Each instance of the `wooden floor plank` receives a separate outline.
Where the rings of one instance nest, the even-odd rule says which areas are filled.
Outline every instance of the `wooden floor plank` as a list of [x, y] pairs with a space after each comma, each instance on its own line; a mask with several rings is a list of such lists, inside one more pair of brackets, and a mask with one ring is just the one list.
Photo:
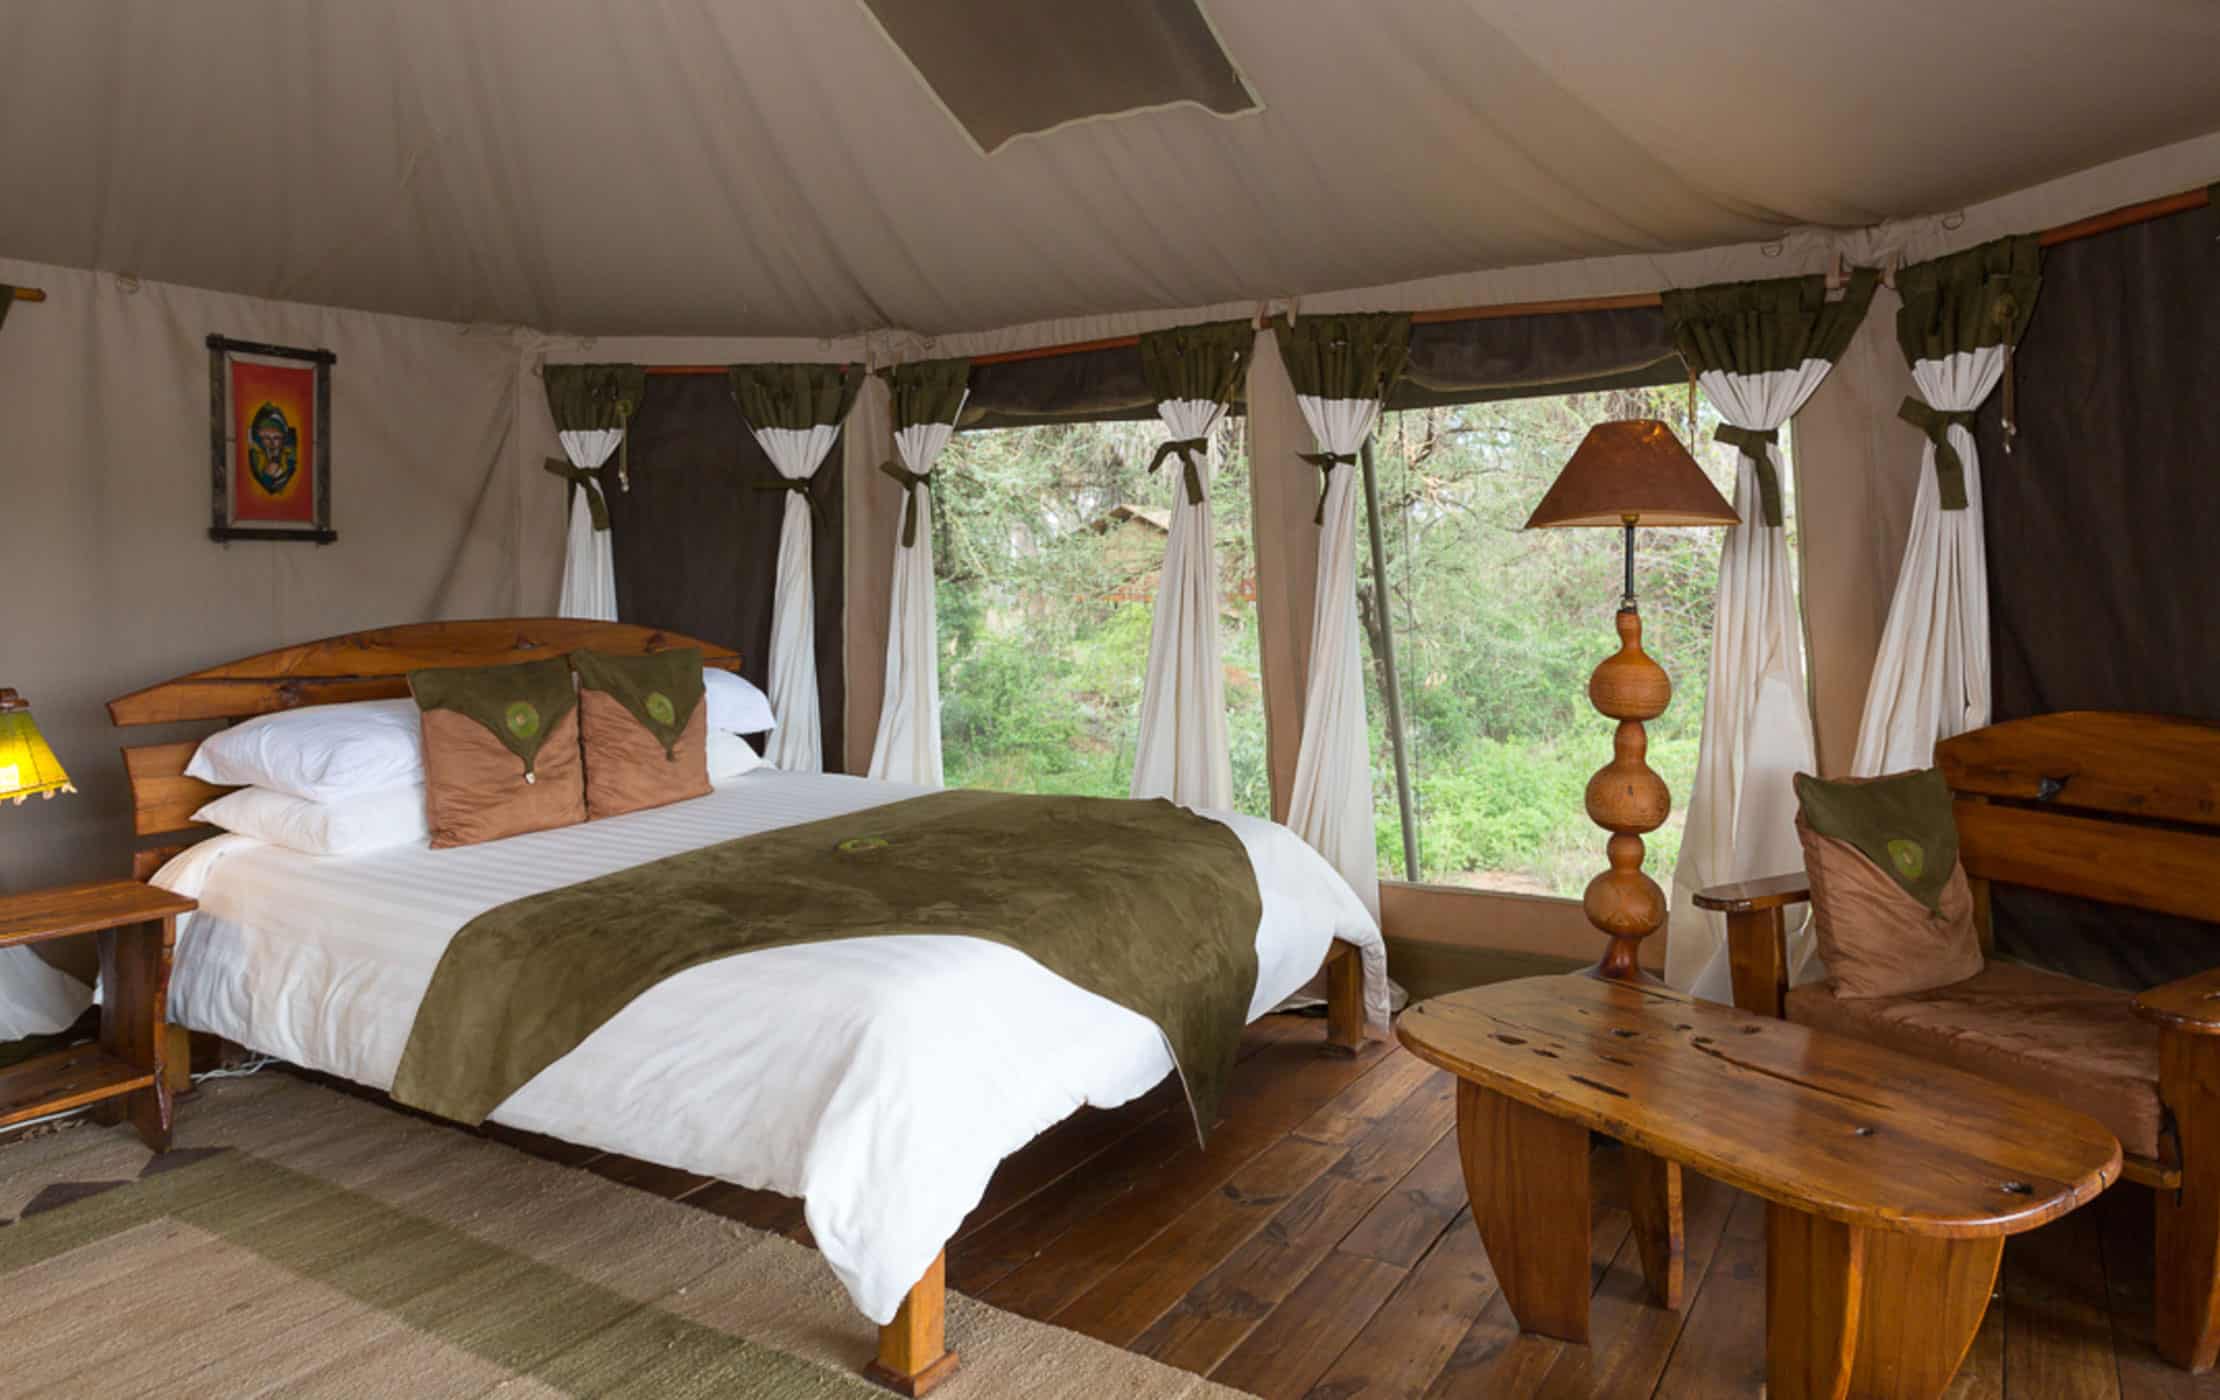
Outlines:
[[1079, 1171], [1144, 1126], [1171, 1112], [1186, 1113], [1177, 1079], [1169, 1079], [1149, 1093], [1125, 1105], [1106, 1110], [1083, 1107], [1047, 1133], [1001, 1162], [977, 1206], [969, 1213], [953, 1239], [962, 1240], [1011, 1209], [1070, 1174]]
[[2010, 1240], [2002, 1265], [2003, 1299], [1991, 1305], [2004, 1310], [2004, 1372], [2010, 1394], [2029, 1400], [2119, 1400], [2119, 1368], [2114, 1352], [2100, 1242], [2093, 1212], [2084, 1210]]
[[[1637, 1241], [1631, 1230], [1590, 1301], [1590, 1345], [1566, 1347], [1536, 1392], [1549, 1400], [1583, 1400], [1590, 1396], [1610, 1400], [1643, 1400], [1652, 1393], [1668, 1363], [1686, 1321], [1686, 1313], [1655, 1306], [1649, 1299]], [[1684, 1272], [1690, 1297], [1698, 1293], [1710, 1269], [1735, 1199], [1733, 1193], [1692, 1172], [1684, 1173], [1685, 1226]], [[1598, 1154], [1623, 1171], [1625, 1154], [1615, 1151]]]
[[1440, 1072], [1397, 1045], [1390, 1049], [1377, 1067], [1298, 1126], [1292, 1134], [1318, 1143], [1345, 1146], [1359, 1140], [1423, 1083]]
[[2220, 1400], [2220, 1371], [2197, 1377], [2168, 1364], [2156, 1351], [2153, 1327], [2155, 1261], [2153, 1193], [2148, 1187], [2118, 1184], [2088, 1208], [2101, 1242], [2114, 1349], [2123, 1400]]
[[[1676, 1317], [1644, 1301], [1616, 1149], [1594, 1154], [1591, 1347], [1518, 1334], [1468, 1215], [1452, 1127], [1453, 1083], [1394, 1047], [1374, 1046], [1355, 1063], [1320, 1055], [1321, 1023], [1276, 1015], [1250, 1028], [1211, 1154], [1198, 1151], [1176, 1082], [1115, 1110], [1082, 1110], [1009, 1159], [994, 1177], [950, 1259], [969, 1256], [990, 1298], [1052, 1308], [1059, 1322], [1271, 1397], [1623, 1397], [1627, 1400], [1756, 1400], [1764, 1386], [1763, 1207], [1690, 1176], [1687, 1309]], [[2220, 1376], [2191, 1377], [2166, 1365], [2151, 1347], [2151, 1193], [2129, 1185], [2005, 1248], [2002, 1290], [1945, 1400], [2220, 1400]], [[801, 1201], [491, 1125], [484, 1137], [771, 1232], [808, 1239]]]
[[1302, 1396], [1343, 1351], [1405, 1277], [1404, 1269], [1362, 1256], [1329, 1252], [1210, 1375], [1213, 1380], [1271, 1400]]
[[785, 1234], [803, 1222], [804, 1203], [800, 1200], [777, 1193], [752, 1189], [721, 1181], [714, 1182], [681, 1198], [682, 1203], [769, 1233]]
[[1202, 1199], [1050, 1320], [1056, 1324], [1123, 1347], [1134, 1340], [1205, 1276], [1221, 1260], [1264, 1227], [1293, 1194], [1317, 1179], [1343, 1154], [1332, 1145], [1289, 1136], [1242, 1167], [1226, 1185]]
[[1442, 1230], [1397, 1289], [1312, 1387], [1310, 1400], [1402, 1400], [1425, 1393], [1498, 1291], [1495, 1277], [1469, 1213], [1460, 1213]]
[[[978, 1233], [990, 1248], [974, 1254], [964, 1241], [949, 1256], [951, 1284], [959, 1274], [970, 1282], [961, 1289], [1024, 1316], [1045, 1319], [1062, 1310], [1204, 1195], [1223, 1185], [1241, 1166], [1264, 1151], [1385, 1060], [1389, 1048], [1376, 1042], [1353, 1059], [1326, 1056], [1312, 1043], [1290, 1043], [1269, 1047], [1240, 1069], [1226, 1095], [1227, 1111], [1205, 1148], [1198, 1148], [1184, 1115], [1169, 1116], [1185, 1136], [1184, 1146], [1167, 1156], [1147, 1128], [1127, 1141], [1155, 1147], [1154, 1158], [1134, 1161], [1102, 1183], [1108, 1194], [1097, 1197], [1094, 1169], [1074, 1174], [1075, 1193], [1052, 1206], [1070, 1219], [1051, 1241], [1029, 1253], [1010, 1248], [1000, 1220]], [[1108, 1211], [1091, 1202], [1116, 1202]], [[1020, 1217], [1022, 1206], [1004, 1218]]]
[[1288, 1202], [1256, 1236], [1243, 1245], [1135, 1342], [1134, 1349], [1201, 1374], [1218, 1365], [1422, 1157], [1449, 1131], [1454, 1113], [1454, 1081], [1444, 1074], [1426, 1082], [1392, 1115], [1346, 1152], [1327, 1173]]
[[[1500, 1292], [1484, 1308], [1426, 1394], [1429, 1400], [1449, 1400], [1453, 1397], [1525, 1397], [1535, 1395], [1568, 1346], [1553, 1339], [1520, 1332]], [[1623, 1182], [1615, 1173], [1600, 1173], [1593, 1190], [1594, 1220], [1590, 1242], [1591, 1283], [1598, 1286], [1623, 1248], [1630, 1247], [1632, 1221], [1625, 1205]]]
[[1658, 1400], [1753, 1400], [1764, 1393], [1766, 1378], [1764, 1202], [1745, 1193], [1733, 1192], [1732, 1208], [1702, 1286], [1692, 1289], [1684, 1330], [1654, 1393]]
[[1344, 1238], [1337, 1248], [1406, 1267], [1414, 1266], [1466, 1206], [1466, 1191], [1456, 1136], [1447, 1133]]

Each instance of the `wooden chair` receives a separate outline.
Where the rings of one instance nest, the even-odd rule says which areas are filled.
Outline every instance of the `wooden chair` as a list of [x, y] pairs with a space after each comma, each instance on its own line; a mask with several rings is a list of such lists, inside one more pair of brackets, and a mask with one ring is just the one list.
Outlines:
[[[2211, 1368], [2220, 1349], [2220, 967], [2137, 995], [1993, 959], [1979, 976], [1935, 991], [1895, 998], [1841, 1000], [1824, 984], [1788, 986], [1783, 910], [1810, 897], [1802, 873], [1701, 890], [1696, 905], [1726, 913], [1735, 1003], [1751, 1010], [1888, 1045], [2042, 1093], [2099, 1118], [2122, 1139], [2125, 1178], [2156, 1189], [2156, 1333], [2167, 1360], [2196, 1372]], [[1937, 744], [1937, 759], [1955, 794], [1961, 857], [1972, 885], [1983, 952], [1991, 951], [1990, 887], [2003, 883], [2210, 922], [2220, 921], [2220, 725], [2125, 713], [2065, 712], [1993, 725]]]

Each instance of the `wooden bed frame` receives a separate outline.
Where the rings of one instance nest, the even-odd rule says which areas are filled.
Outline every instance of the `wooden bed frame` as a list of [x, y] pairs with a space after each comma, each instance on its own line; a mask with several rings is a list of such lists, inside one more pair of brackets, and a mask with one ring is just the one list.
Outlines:
[[[708, 665], [737, 671], [741, 657], [731, 650], [673, 633], [637, 625], [573, 619], [535, 618], [419, 623], [352, 633], [263, 653], [172, 679], [111, 701], [108, 715], [117, 727], [233, 721], [309, 705], [407, 696], [407, 672], [427, 668], [501, 664], [550, 658], [581, 648], [624, 654], [644, 654], [684, 647], [698, 647]], [[123, 748], [131, 794], [135, 836], [143, 843], [133, 854], [133, 877], [144, 881], [171, 857], [213, 830], [192, 822], [192, 813], [226, 790], [183, 775], [199, 740]], [[942, 1254], [911, 1289], [893, 1321], [881, 1327], [876, 1358], [863, 1369], [872, 1380], [904, 1395], [921, 1396], [955, 1372], [958, 1357], [945, 1347], [945, 1261]], [[1362, 960], [1355, 946], [1335, 941], [1324, 966], [1328, 994], [1326, 1046], [1330, 1053], [1354, 1055], [1366, 1041]], [[166, 1059], [174, 1091], [190, 1088], [185, 1030], [172, 1025]]]

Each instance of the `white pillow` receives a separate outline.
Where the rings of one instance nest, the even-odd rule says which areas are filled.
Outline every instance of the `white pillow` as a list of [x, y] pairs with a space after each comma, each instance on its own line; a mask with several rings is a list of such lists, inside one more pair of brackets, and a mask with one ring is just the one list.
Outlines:
[[768, 760], [763, 757], [741, 736], [711, 727], [706, 734], [707, 762], [708, 777], [713, 785], [738, 777], [756, 769], [771, 766]]
[[194, 819], [277, 846], [318, 856], [354, 855], [396, 846], [428, 842], [425, 785], [417, 783], [319, 803], [261, 787], [240, 788], [207, 804], [194, 814]]
[[705, 668], [704, 676], [709, 728], [736, 734], [755, 734], [770, 731], [775, 725], [775, 718], [765, 693], [737, 674], [713, 668]]
[[404, 698], [313, 706], [261, 716], [217, 733], [202, 742], [185, 771], [187, 776], [218, 785], [264, 787], [298, 798], [322, 801], [424, 781], [419, 711], [413, 700]]

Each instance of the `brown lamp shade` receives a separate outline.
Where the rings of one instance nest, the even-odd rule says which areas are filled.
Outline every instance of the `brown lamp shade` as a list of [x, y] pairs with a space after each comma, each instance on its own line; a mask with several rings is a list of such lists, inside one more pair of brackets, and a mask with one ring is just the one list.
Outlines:
[[1603, 423], [1592, 428], [1526, 523], [1526, 528], [1619, 527], [1632, 521], [1647, 526], [1732, 526], [1741, 520], [1665, 422], [1645, 419]]

